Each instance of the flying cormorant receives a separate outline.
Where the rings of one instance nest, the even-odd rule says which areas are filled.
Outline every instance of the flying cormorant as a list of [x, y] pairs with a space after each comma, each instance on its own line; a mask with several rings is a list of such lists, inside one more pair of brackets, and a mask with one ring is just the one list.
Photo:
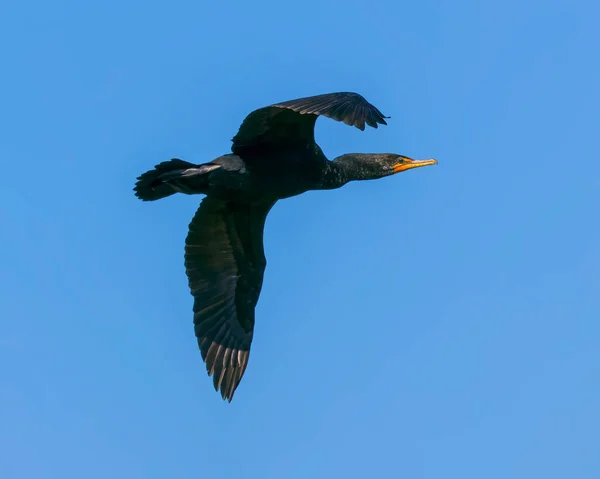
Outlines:
[[136, 196], [144, 201], [154, 201], [177, 193], [205, 195], [190, 224], [185, 244], [185, 266], [191, 292], [194, 298], [193, 318], [198, 345], [209, 375], [213, 375], [214, 386], [224, 399], [231, 400], [247, 366], [255, 321], [255, 309], [261, 290], [266, 263], [263, 245], [263, 229], [268, 212], [278, 200], [301, 194], [309, 190], [337, 189], [351, 181], [376, 179], [419, 167], [436, 164], [434, 159], [417, 161], [402, 155], [390, 153], [365, 154], [357, 153], [345, 154], [329, 161], [314, 140], [314, 127], [318, 116], [322, 115], [364, 130], [366, 124], [374, 128], [386, 123], [384, 115], [357, 93], [340, 92], [287, 101], [255, 110], [245, 118], [233, 140], [232, 152], [207, 163], [193, 164], [176, 158], [159, 164], [139, 177], [134, 189]]

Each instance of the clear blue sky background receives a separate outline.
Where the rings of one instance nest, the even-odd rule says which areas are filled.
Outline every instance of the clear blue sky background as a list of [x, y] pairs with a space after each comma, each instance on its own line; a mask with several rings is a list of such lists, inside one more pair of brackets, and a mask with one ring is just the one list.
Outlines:
[[[346, 478], [583, 479], [600, 477], [600, 263], [599, 52], [599, 2], [547, 1], [290, 2], [272, 1], [12, 1], [0, 6], [1, 77], [0, 300], [0, 478]], [[202, 163], [229, 151], [230, 139], [248, 111], [280, 100], [339, 90], [359, 91], [391, 118], [388, 127], [362, 132], [323, 118], [317, 122], [317, 138], [326, 154], [393, 151], [419, 158], [436, 156], [440, 165], [380, 180], [352, 184], [334, 192], [314, 192], [279, 203], [268, 218], [265, 236], [268, 263], [249, 368], [231, 404], [223, 403], [207, 379], [193, 333], [190, 296], [183, 266], [183, 241], [200, 197], [178, 196], [147, 205], [130, 192], [137, 175], [171, 156]]]

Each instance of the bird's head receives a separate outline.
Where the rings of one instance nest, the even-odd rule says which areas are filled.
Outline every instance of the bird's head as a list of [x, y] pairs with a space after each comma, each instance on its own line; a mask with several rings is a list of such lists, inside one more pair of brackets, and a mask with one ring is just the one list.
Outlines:
[[413, 160], [413, 159], [403, 155], [398, 155], [394, 153], [384, 153], [379, 161], [383, 169], [388, 174], [393, 175], [415, 168], [419, 168], [422, 166], [437, 165], [437, 160], [430, 158], [426, 160]]
[[371, 154], [354, 153], [342, 155], [333, 161], [346, 173], [347, 180], [361, 180], [376, 179], [395, 174], [415, 168], [437, 164], [436, 159], [416, 160], [406, 156], [393, 153], [383, 153]]

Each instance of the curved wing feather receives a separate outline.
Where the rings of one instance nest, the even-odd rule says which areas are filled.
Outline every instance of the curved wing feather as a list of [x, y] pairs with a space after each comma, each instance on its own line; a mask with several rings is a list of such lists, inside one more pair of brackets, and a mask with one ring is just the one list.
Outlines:
[[237, 134], [233, 139], [232, 151], [236, 154], [242, 154], [249, 149], [264, 148], [274, 148], [286, 146], [302, 146], [309, 143], [314, 142], [314, 127], [317, 118], [321, 115], [360, 129], [365, 130], [365, 124], [377, 129], [379, 124], [386, 125], [385, 116], [374, 106], [359, 94], [350, 92], [339, 92], [307, 97], [278, 103], [251, 112], [243, 121]]
[[209, 376], [213, 376], [214, 389], [220, 391], [222, 398], [231, 401], [247, 366], [254, 329], [254, 311], [259, 298], [266, 264], [263, 246], [263, 231], [266, 217], [272, 205], [238, 205], [207, 197], [202, 202], [190, 224], [185, 247], [185, 265], [191, 293], [194, 298], [194, 325], [200, 351]]

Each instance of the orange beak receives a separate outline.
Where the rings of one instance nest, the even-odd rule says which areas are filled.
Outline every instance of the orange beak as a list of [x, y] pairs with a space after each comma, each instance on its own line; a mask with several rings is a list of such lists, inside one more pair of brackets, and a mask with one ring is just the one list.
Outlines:
[[438, 164], [437, 160], [433, 159], [433, 158], [425, 160], [415, 160], [408, 158], [404, 157], [404, 160], [394, 165], [393, 172], [394, 174], [402, 172], [411, 169], [426, 166]]

